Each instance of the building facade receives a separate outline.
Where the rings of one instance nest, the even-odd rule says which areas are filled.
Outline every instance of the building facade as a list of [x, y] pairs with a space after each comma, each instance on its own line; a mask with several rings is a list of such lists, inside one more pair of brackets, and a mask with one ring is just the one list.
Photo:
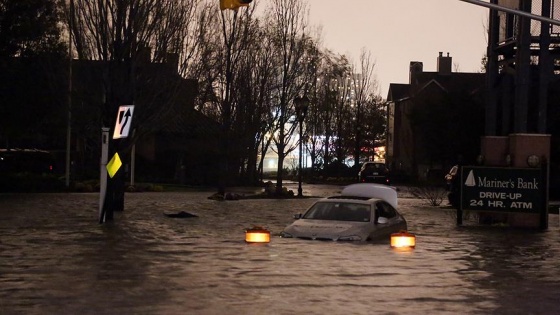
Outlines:
[[391, 83], [387, 97], [388, 126], [386, 160], [393, 173], [410, 179], [443, 178], [443, 173], [461, 159], [470, 160], [475, 159], [479, 151], [479, 141], [484, 125], [483, 96], [485, 81], [485, 73], [465, 73], [452, 71], [452, 57], [440, 52], [437, 58], [437, 71], [431, 72], [424, 71], [422, 62], [415, 61], [410, 62], [408, 84]]

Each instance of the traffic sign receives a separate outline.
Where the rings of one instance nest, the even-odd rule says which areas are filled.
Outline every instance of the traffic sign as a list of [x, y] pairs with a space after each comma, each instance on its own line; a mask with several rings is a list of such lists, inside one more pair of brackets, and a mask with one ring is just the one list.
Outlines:
[[106, 168], [111, 179], [112, 178], [113, 178], [122, 165], [122, 162], [118, 153], [115, 153], [111, 160], [109, 162], [106, 166]]
[[124, 138], [128, 137], [129, 132], [132, 121], [132, 118], [134, 110], [134, 105], [123, 105], [125, 106], [120, 106], [118, 112], [115, 126], [113, 135], [113, 139], [117, 139]]

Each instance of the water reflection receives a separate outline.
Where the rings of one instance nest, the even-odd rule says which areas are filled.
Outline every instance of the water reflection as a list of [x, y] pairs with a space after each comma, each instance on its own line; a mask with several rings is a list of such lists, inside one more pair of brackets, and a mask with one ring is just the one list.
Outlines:
[[[0, 195], [0, 309], [2, 314], [114, 314], [118, 313], [167, 314], [326, 314], [453, 314], [556, 314], [560, 309], [556, 301], [560, 286], [560, 240], [557, 215], [551, 216], [551, 228], [543, 233], [468, 225], [456, 228], [452, 209], [427, 207], [415, 199], [400, 199], [400, 207], [417, 239], [417, 248], [407, 253], [390, 249], [389, 240], [372, 243], [338, 243], [278, 238], [279, 232], [292, 221], [292, 214], [303, 211], [315, 199], [215, 201], [207, 199], [209, 192], [184, 193], [144, 193], [127, 195], [126, 211], [117, 215], [114, 223], [99, 225], [96, 221], [98, 196], [93, 194]], [[267, 227], [272, 233], [271, 244], [245, 244], [243, 231], [255, 224]], [[162, 213], [185, 211], [196, 214], [198, 218], [172, 219]]]

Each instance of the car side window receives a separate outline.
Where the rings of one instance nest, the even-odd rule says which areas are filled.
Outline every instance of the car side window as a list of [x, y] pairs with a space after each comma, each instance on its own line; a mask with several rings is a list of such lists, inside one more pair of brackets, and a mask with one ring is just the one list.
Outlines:
[[380, 203], [377, 203], [375, 207], [375, 223], [377, 224], [379, 217], [382, 217], [384, 213], [384, 210]]
[[353, 217], [352, 221], [369, 222], [370, 220], [370, 212], [367, 207], [357, 207], [353, 212]]
[[385, 202], [379, 202], [377, 205], [377, 210], [378, 212], [377, 217], [384, 217], [390, 219], [396, 217], [397, 214], [395, 210], [392, 206]]

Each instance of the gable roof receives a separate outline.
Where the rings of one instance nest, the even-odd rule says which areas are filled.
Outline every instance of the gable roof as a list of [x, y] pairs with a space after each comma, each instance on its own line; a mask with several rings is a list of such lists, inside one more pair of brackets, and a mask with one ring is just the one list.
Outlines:
[[391, 83], [389, 89], [387, 99], [387, 101], [401, 101], [409, 97], [410, 84], [407, 84]]
[[444, 92], [452, 94], [472, 94], [484, 88], [485, 80], [485, 73], [466, 73], [456, 72], [445, 75], [440, 74], [437, 72], [423, 72], [415, 74], [413, 83], [414, 87], [413, 90], [416, 95], [431, 84], [437, 84]]
[[438, 87], [444, 92], [450, 94], [474, 94], [484, 90], [485, 84], [485, 73], [464, 73], [456, 72], [444, 75], [437, 72], [418, 72], [413, 75], [411, 84], [407, 84], [391, 83], [389, 89], [387, 97], [387, 101], [403, 101], [413, 97], [423, 92], [428, 86], [435, 85]]

